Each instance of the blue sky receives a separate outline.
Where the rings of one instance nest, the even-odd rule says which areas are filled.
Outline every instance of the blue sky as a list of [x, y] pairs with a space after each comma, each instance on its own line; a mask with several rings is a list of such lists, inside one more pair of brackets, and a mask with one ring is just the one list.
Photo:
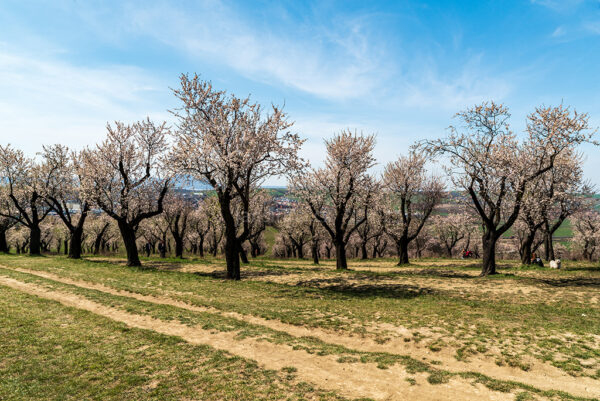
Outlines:
[[[527, 114], [540, 104], [555, 105], [562, 102], [590, 115], [593, 126], [600, 126], [600, 1], [575, 0], [370, 2], [346, 1], [282, 2], [222, 1], [53, 1], [1, 0], [0, 5], [0, 142], [12, 144], [33, 155], [41, 149], [41, 145], [60, 142], [77, 149], [102, 139], [107, 121], [121, 120], [131, 122], [148, 116], [157, 120], [172, 119], [166, 110], [178, 106], [169, 88], [177, 86], [180, 72], [198, 72], [216, 86], [241, 96], [249, 94], [258, 102], [284, 104], [299, 134], [308, 139], [302, 154], [317, 165], [324, 157], [323, 139], [346, 127], [377, 134], [378, 169], [401, 154], [416, 140], [444, 136], [455, 112], [487, 99], [506, 103], [511, 108], [513, 130], [522, 132]], [[587, 145], [586, 177], [600, 185], [600, 160], [595, 156], [599, 150]], [[267, 184], [279, 184], [284, 181], [273, 180]]]

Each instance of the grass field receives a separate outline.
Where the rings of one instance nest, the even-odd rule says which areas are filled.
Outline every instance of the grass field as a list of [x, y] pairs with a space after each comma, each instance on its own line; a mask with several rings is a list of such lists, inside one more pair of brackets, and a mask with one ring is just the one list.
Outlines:
[[0, 400], [67, 399], [175, 399], [246, 400], [273, 399], [310, 400], [372, 399], [459, 400], [465, 399], [530, 400], [591, 400], [600, 398], [600, 267], [565, 261], [566, 268], [560, 271], [519, 267], [518, 262], [502, 261], [499, 275], [479, 279], [477, 261], [422, 259], [399, 269], [392, 260], [350, 261], [351, 271], [337, 272], [333, 260], [317, 266], [308, 261], [259, 258], [243, 267], [242, 282], [223, 281], [224, 262], [219, 259], [145, 259], [143, 269], [125, 267], [123, 258], [90, 257], [78, 262], [64, 258], [5, 255], [0, 257]]

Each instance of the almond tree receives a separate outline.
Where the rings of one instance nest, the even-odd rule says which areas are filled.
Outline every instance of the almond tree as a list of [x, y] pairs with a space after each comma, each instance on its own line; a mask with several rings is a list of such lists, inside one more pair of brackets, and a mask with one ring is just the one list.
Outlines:
[[9, 199], [5, 198], [3, 200], [3, 191], [0, 191], [0, 253], [8, 253], [10, 249], [9, 244], [7, 238], [7, 234], [10, 229], [18, 223], [18, 219], [11, 217], [6, 217], [2, 215], [2, 210], [5, 215], [12, 216], [17, 216], [16, 212], [13, 212], [14, 208], [11, 207], [11, 203]]
[[514, 231], [519, 241], [519, 254], [521, 258], [521, 263], [527, 265], [531, 264], [533, 254], [541, 244], [543, 239], [540, 240], [540, 230], [544, 222], [544, 216], [553, 201], [553, 184], [546, 185], [545, 179], [548, 179], [547, 175], [552, 172], [552, 170], [532, 181], [526, 190], [521, 203], [521, 209], [518, 217], [514, 225]]
[[250, 244], [252, 257], [258, 257], [261, 251], [261, 241], [263, 233], [266, 229], [269, 218], [270, 207], [273, 203], [273, 197], [267, 190], [259, 190], [251, 197], [251, 201], [249, 211], [249, 228], [248, 241]]
[[531, 264], [531, 254], [545, 241], [546, 260], [554, 260], [554, 253], [552, 242], [552, 235], [569, 216], [586, 206], [588, 197], [592, 192], [592, 187], [583, 181], [582, 158], [580, 154], [568, 149], [557, 157], [553, 168], [533, 181], [524, 195], [520, 214], [517, 222], [521, 222], [520, 227], [520, 233], [521, 240], [519, 250], [523, 264]]
[[194, 208], [190, 200], [186, 199], [180, 194], [171, 194], [166, 197], [163, 217], [167, 224], [168, 228], [172, 235], [175, 243], [175, 257], [179, 258], [183, 258], [184, 242], [186, 233], [189, 227], [188, 222], [192, 213]]
[[204, 257], [204, 249], [207, 236], [211, 228], [212, 223], [207, 214], [206, 209], [208, 206], [206, 200], [201, 200], [191, 214], [189, 219], [190, 231], [190, 238], [193, 238], [192, 245], [192, 253], [199, 253], [199, 257]]
[[292, 245], [289, 241], [289, 237], [280, 232], [276, 234], [271, 252], [274, 257], [283, 258], [290, 258], [293, 254], [292, 249]]
[[554, 234], [567, 218], [581, 210], [591, 207], [594, 200], [592, 197], [595, 191], [594, 187], [583, 179], [583, 169], [582, 171], [583, 158], [580, 154], [569, 151], [559, 158], [554, 169], [548, 173], [551, 175], [544, 181], [550, 183], [545, 191], [551, 196], [552, 201], [548, 207], [542, 210], [542, 215], [543, 225], [540, 227], [544, 237], [545, 260], [555, 260], [554, 248], [552, 238]]
[[100, 250], [102, 245], [107, 242], [107, 237], [109, 234], [110, 228], [111, 218], [104, 214], [99, 215], [92, 215], [87, 219], [89, 220], [87, 225], [86, 232], [89, 232], [91, 242], [92, 254], [97, 255]]
[[[299, 167], [301, 162], [297, 154], [303, 140], [288, 131], [292, 124], [280, 108], [273, 106], [270, 114], [266, 115], [260, 105], [250, 102], [250, 98], [241, 98], [213, 89], [212, 84], [202, 80], [197, 76], [181, 75], [181, 88], [174, 90], [175, 95], [183, 105], [172, 113], [179, 119], [179, 128], [176, 134], [177, 143], [172, 153], [175, 163], [181, 173], [195, 178], [211, 185], [217, 195], [225, 228], [225, 254], [227, 266], [227, 279], [240, 280], [240, 268], [239, 251], [250, 233], [249, 211], [251, 198], [258, 186], [269, 177], [281, 175]], [[243, 216], [241, 224], [237, 225], [233, 210], [233, 201], [239, 197]]]
[[584, 259], [591, 261], [593, 260], [595, 252], [600, 244], [600, 213], [592, 209], [588, 209], [577, 212], [572, 219], [573, 237], [571, 241], [574, 245], [582, 251], [582, 255]]
[[27, 247], [29, 246], [31, 236], [28, 228], [21, 224], [16, 224], [8, 231], [7, 236], [7, 240], [10, 245], [14, 245], [16, 249], [17, 254], [21, 254], [25, 252]]
[[483, 264], [481, 274], [483, 276], [496, 273], [495, 253], [497, 240], [514, 224], [518, 216], [527, 187], [536, 179], [554, 167], [556, 158], [563, 152], [582, 142], [590, 140], [593, 133], [588, 133], [588, 116], [563, 107], [540, 107], [528, 116], [526, 138], [521, 142], [511, 130], [508, 123], [510, 115], [506, 106], [492, 102], [476, 106], [456, 114], [462, 126], [458, 127], [451, 126], [449, 137], [442, 139], [424, 142], [425, 147], [433, 153], [449, 156], [448, 171], [455, 186], [464, 189], [470, 196], [473, 207], [479, 215], [482, 221]]
[[166, 171], [164, 158], [167, 150], [166, 136], [170, 133], [165, 123], [156, 125], [148, 119], [129, 125], [117, 121], [114, 125], [107, 124], [107, 138], [93, 149], [88, 148], [81, 152], [81, 159], [77, 166], [77, 171], [81, 178], [83, 195], [91, 201], [117, 222], [126, 249], [128, 266], [141, 266], [136, 243], [136, 231], [143, 220], [159, 215], [163, 212], [163, 201], [171, 183], [170, 177]]
[[0, 145], [0, 202], [0, 216], [10, 219], [21, 224], [29, 229], [29, 254], [34, 255], [41, 255], [41, 224], [51, 210], [44, 201], [44, 191], [48, 184], [39, 165], [33, 159], [25, 157], [22, 151], [14, 149], [9, 145], [5, 146]]
[[[44, 175], [48, 177], [48, 184], [45, 190], [44, 198], [49, 207], [58, 215], [66, 227], [69, 233], [68, 258], [80, 259], [82, 251], [82, 239], [84, 226], [90, 207], [89, 202], [81, 196], [80, 185], [80, 178], [75, 167], [78, 155], [70, 153], [69, 149], [65, 146], [59, 144], [52, 146], [44, 146], [42, 155]], [[73, 211], [73, 204], [77, 204], [79, 211]]]
[[431, 220], [432, 228], [431, 230], [433, 235], [442, 243], [447, 257], [451, 258], [453, 255], [453, 251], [458, 243], [469, 235], [473, 230], [474, 222], [471, 214], [462, 211], [457, 213], [452, 213], [445, 216], [441, 215], [433, 216]]
[[304, 259], [304, 247], [311, 237], [310, 230], [310, 226], [312, 219], [312, 214], [308, 215], [303, 209], [302, 207], [297, 207], [292, 210], [283, 218], [279, 224], [280, 233], [288, 239], [294, 251], [292, 252], [300, 259]]
[[310, 215], [310, 222], [308, 225], [308, 230], [310, 234], [311, 248], [311, 254], [314, 264], [319, 264], [320, 252], [320, 245], [324, 238], [327, 234], [324, 229], [320, 222], [316, 219], [313, 213], [307, 207], [303, 207], [303, 213]]
[[435, 207], [441, 201], [444, 186], [438, 177], [428, 175], [425, 166], [428, 159], [424, 153], [413, 150], [409, 155], [400, 157], [397, 161], [389, 163], [385, 168], [383, 178], [383, 184], [386, 191], [384, 207], [380, 209], [380, 214], [383, 228], [388, 235], [396, 244], [399, 259], [398, 265], [409, 264], [408, 246], [420, 233]]
[[371, 202], [361, 209], [357, 210], [355, 213], [354, 219], [358, 221], [364, 217], [366, 217], [365, 222], [356, 229], [356, 233], [360, 241], [361, 259], [364, 260], [368, 259], [367, 245], [370, 240], [380, 235], [383, 229], [381, 225], [381, 219], [380, 219], [376, 209], [381, 203], [381, 197], [376, 193], [374, 193]]
[[383, 257], [384, 253], [387, 250], [388, 240], [389, 237], [385, 234], [384, 228], [380, 219], [375, 219], [375, 227], [373, 231], [372, 239], [371, 244], [372, 242], [372, 258]]
[[215, 197], [209, 197], [204, 200], [203, 210], [204, 216], [208, 222], [209, 230], [207, 235], [208, 249], [214, 258], [217, 254], [224, 235], [224, 231], [223, 222], [218, 199]]
[[[169, 232], [169, 225], [165, 218], [163, 214], [147, 219], [143, 220], [136, 231], [136, 236], [138, 248], [143, 254], [146, 250], [146, 245], [149, 245], [152, 253], [156, 253], [157, 244], [160, 240], [167, 244], [167, 236]], [[160, 257], [166, 257], [163, 253]], [[163, 202], [167, 203], [167, 199]]]
[[415, 253], [415, 258], [421, 258], [425, 250], [430, 249], [436, 246], [437, 244], [431, 232], [431, 226], [425, 225], [414, 240], [412, 242]]
[[302, 171], [296, 174], [292, 178], [291, 188], [309, 207], [315, 217], [322, 225], [331, 238], [336, 250], [336, 269], [347, 269], [346, 252], [346, 246], [351, 236], [357, 228], [365, 222], [367, 217], [363, 216], [359, 219], [353, 219], [356, 210], [365, 208], [370, 202], [377, 185], [374, 179], [366, 172], [376, 163], [372, 154], [376, 140], [373, 135], [364, 136], [347, 130], [325, 141], [327, 156], [324, 167], [306, 172]]

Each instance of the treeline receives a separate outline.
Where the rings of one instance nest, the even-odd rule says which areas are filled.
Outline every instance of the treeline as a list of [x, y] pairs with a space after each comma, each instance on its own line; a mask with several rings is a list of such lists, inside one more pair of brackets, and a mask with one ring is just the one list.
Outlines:
[[[275, 255], [305, 257], [305, 245], [316, 263], [320, 255], [335, 257], [338, 269], [347, 269], [347, 256], [371, 256], [397, 255], [399, 264], [409, 263], [409, 249], [417, 255], [436, 247], [447, 255], [455, 255], [455, 248], [474, 249], [482, 258], [482, 275], [495, 274], [497, 247], [503, 235], [512, 229], [516, 234], [518, 250], [523, 263], [530, 263], [532, 254], [542, 248], [548, 259], [556, 258], [552, 235], [568, 217], [572, 217], [576, 243], [584, 257], [594, 258], [598, 217], [588, 201], [592, 189], [582, 178], [582, 157], [576, 146], [593, 141], [594, 131], [589, 129], [588, 117], [564, 106], [538, 108], [527, 117], [526, 131], [519, 136], [510, 129], [508, 108], [490, 101], [458, 113], [447, 137], [417, 142], [395, 161], [387, 164], [381, 177], [373, 176], [375, 136], [345, 130], [325, 141], [326, 157], [323, 168], [313, 169], [297, 155], [304, 141], [292, 129], [292, 123], [280, 107], [272, 106], [266, 111], [258, 104], [213, 88], [211, 83], [194, 76], [183, 75], [175, 92], [181, 107], [171, 111], [177, 122], [175, 128], [146, 119], [132, 124], [117, 122], [108, 125], [105, 141], [77, 152], [62, 145], [44, 146], [40, 155], [31, 159], [9, 145], [0, 147], [0, 251], [7, 251], [8, 242], [34, 255], [48, 248], [49, 231], [72, 258], [79, 258], [84, 250], [95, 252], [123, 244], [129, 266], [140, 266], [139, 252], [157, 248], [182, 258], [184, 249], [201, 254], [208, 248], [214, 255], [222, 250], [226, 260], [228, 279], [240, 279], [240, 259], [247, 262], [247, 252], [255, 256], [265, 251], [264, 236], [265, 226], [276, 223], [281, 230], [273, 249]], [[286, 175], [299, 206], [277, 224], [271, 214], [272, 197], [259, 187], [266, 179]], [[215, 196], [195, 204], [172, 190], [185, 176], [204, 182], [214, 190]], [[447, 181], [468, 195], [463, 212], [447, 216], [436, 216]], [[441, 160], [447, 177], [431, 175], [426, 169], [429, 163]]]

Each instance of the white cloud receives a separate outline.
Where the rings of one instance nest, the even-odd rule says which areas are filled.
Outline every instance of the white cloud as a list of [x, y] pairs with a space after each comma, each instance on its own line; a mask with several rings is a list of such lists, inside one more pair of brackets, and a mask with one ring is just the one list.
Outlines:
[[[158, 5], [127, 3], [112, 12], [85, 6], [76, 9], [83, 21], [104, 21], [89, 25], [105, 43], [125, 48], [138, 40], [151, 47], [160, 42], [183, 53], [194, 61], [211, 62], [231, 69], [241, 76], [277, 87], [287, 87], [332, 101], [321, 115], [293, 109], [292, 118], [297, 121], [296, 130], [309, 139], [302, 154], [317, 164], [324, 158], [323, 136], [327, 138], [345, 128], [357, 129], [369, 134], [378, 129], [377, 157], [383, 163], [405, 153], [408, 146], [422, 135], [435, 135], [449, 123], [446, 117], [466, 106], [488, 99], [503, 100], [517, 83], [513, 76], [495, 74], [484, 67], [483, 55], [468, 58], [463, 64], [449, 69], [439, 63], [439, 58], [422, 56], [428, 49], [409, 55], [388, 54], [385, 45], [370, 35], [370, 25], [377, 22], [368, 16], [358, 18], [338, 17], [333, 26], [284, 26], [255, 23], [220, 2], [206, 1], [191, 13], [168, 4]], [[136, 120], [148, 114], [155, 119], [169, 119], [166, 109], [171, 98], [167, 84], [147, 72], [153, 65], [83, 67], [64, 61], [70, 54], [64, 50], [58, 55], [21, 54], [0, 46], [0, 142], [9, 142], [30, 152], [38, 151], [43, 143], [58, 142], [77, 147], [93, 143], [104, 136], [106, 121], [118, 119], [128, 121]], [[398, 126], [401, 119], [421, 122], [412, 126]], [[225, 87], [229, 91], [236, 92], [236, 87]], [[168, 51], [163, 57], [173, 56]]]
[[[285, 85], [323, 98], [340, 99], [360, 97], [382, 84], [382, 60], [362, 32], [360, 19], [347, 20], [344, 25], [335, 28], [344, 31], [343, 35], [334, 35], [326, 31], [308, 31], [300, 26], [289, 26], [284, 36], [265, 27], [252, 25], [221, 3], [207, 2], [193, 15], [187, 15], [184, 11], [168, 6], [145, 7], [132, 10], [129, 17], [138, 31], [181, 50], [194, 57], [215, 61], [226, 65], [242, 75], [255, 80], [276, 85]], [[199, 22], [198, 15], [203, 16]]]
[[78, 66], [50, 58], [39, 58], [30, 54], [24, 54], [12, 51], [5, 46], [0, 46], [0, 142], [5, 143], [9, 142], [30, 154], [41, 150], [41, 144], [61, 143], [77, 148], [95, 143], [104, 136], [106, 121], [118, 120], [132, 121], [140, 119], [149, 114], [154, 118], [165, 118], [164, 105], [158, 105], [149, 99], [156, 98], [158, 90], [166, 89], [166, 85], [159, 82], [140, 69], [128, 66], [111, 66], [92, 68]]
[[308, 31], [302, 26], [289, 26], [282, 32], [275, 32], [272, 27], [254, 25], [223, 3], [204, 2], [201, 10], [189, 15], [169, 5], [130, 9], [126, 18], [133, 22], [136, 32], [148, 35], [183, 52], [192, 58], [223, 64], [249, 79], [275, 86], [287, 86], [318, 97], [338, 101], [349, 100], [417, 107], [452, 109], [489, 98], [502, 99], [513, 87], [501, 77], [488, 75], [481, 69], [481, 56], [466, 62], [461, 71], [452, 75], [433, 57], [423, 59], [421, 54], [400, 57], [388, 53], [382, 39], [369, 36], [369, 24], [377, 24], [367, 16], [360, 18], [340, 17], [335, 20], [335, 26], [327, 27], [317, 26]]

